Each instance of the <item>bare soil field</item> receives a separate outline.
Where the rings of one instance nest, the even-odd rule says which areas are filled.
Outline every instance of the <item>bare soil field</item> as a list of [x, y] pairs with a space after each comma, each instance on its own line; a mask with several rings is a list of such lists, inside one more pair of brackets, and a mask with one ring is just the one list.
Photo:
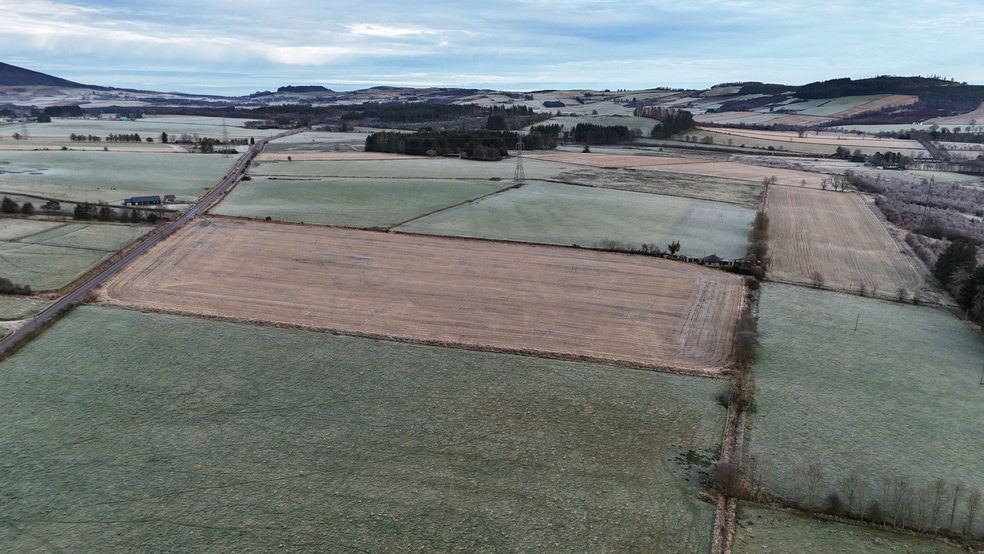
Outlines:
[[732, 112], [730, 113], [722, 113], [718, 114], [714, 113], [698, 115], [694, 115], [694, 120], [699, 123], [708, 122], [719, 122], [737, 119], [759, 115], [757, 112]]
[[349, 334], [572, 359], [601, 361], [631, 366], [713, 374], [719, 372], [730, 362], [736, 320], [743, 300], [743, 285], [738, 276], [660, 259], [563, 248], [449, 238], [390, 234], [334, 228], [204, 219], [186, 228], [129, 267], [103, 289], [103, 298], [115, 306], [331, 330]]
[[774, 176], [778, 179], [778, 184], [793, 185], [799, 186], [805, 180], [809, 186], [819, 186], [822, 176], [807, 172], [764, 167], [711, 159], [641, 155], [637, 155], [561, 153], [531, 156], [538, 159], [563, 163], [580, 164], [603, 168], [624, 168], [688, 174], [751, 181], [760, 183], [766, 178]]
[[668, 165], [645, 168], [653, 170], [701, 175], [712, 177], [728, 178], [761, 183], [764, 179], [775, 176], [779, 185], [800, 186], [806, 180], [806, 186], [819, 186], [824, 176], [809, 172], [751, 165], [734, 162], [710, 162], [699, 164], [688, 164]]
[[924, 283], [919, 262], [906, 254], [900, 241], [892, 237], [861, 195], [782, 186], [770, 188], [765, 208], [769, 215], [772, 249], [771, 275], [778, 280], [801, 284], [812, 284], [815, 272], [823, 277], [824, 287], [855, 292], [864, 284], [869, 294], [875, 286], [879, 294], [893, 296], [903, 287], [910, 295]]

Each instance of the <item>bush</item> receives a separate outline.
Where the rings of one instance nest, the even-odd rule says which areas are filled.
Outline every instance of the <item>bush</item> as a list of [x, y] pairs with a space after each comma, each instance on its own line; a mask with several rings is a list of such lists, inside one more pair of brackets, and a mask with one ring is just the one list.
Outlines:
[[720, 461], [713, 465], [708, 477], [708, 486], [712, 489], [728, 497], [739, 497], [742, 491], [740, 477], [740, 473], [736, 465], [722, 461]]
[[13, 200], [5, 196], [0, 203], [0, 212], [10, 214], [14, 214], [18, 213], [19, 209], [19, 205]]
[[31, 202], [27, 202], [21, 207], [20, 212], [25, 215], [31, 216], [35, 214], [35, 210], [34, 206]]

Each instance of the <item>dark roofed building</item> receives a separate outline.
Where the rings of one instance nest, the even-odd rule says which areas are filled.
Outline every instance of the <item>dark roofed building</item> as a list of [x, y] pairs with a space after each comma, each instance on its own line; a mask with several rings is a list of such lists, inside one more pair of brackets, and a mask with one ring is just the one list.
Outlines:
[[158, 194], [154, 196], [145, 196], [128, 198], [123, 201], [124, 205], [144, 205], [161, 204], [162, 202], [161, 198]]
[[168, 203], [172, 203], [176, 201], [175, 195], [171, 194], [169, 194], [164, 196], [164, 202]]

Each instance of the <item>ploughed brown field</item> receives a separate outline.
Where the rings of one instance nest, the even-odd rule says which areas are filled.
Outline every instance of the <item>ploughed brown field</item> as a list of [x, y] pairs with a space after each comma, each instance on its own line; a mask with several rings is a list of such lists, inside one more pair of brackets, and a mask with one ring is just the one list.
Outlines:
[[736, 322], [743, 300], [743, 284], [737, 276], [684, 263], [648, 257], [545, 246], [311, 226], [275, 224], [224, 219], [201, 219], [169, 238], [106, 285], [102, 296], [109, 304], [131, 308], [323, 329], [357, 335], [622, 364], [631, 366], [692, 372], [720, 372], [730, 361]]
[[769, 270], [772, 277], [782, 281], [811, 285], [814, 274], [822, 275], [825, 287], [855, 292], [864, 284], [867, 292], [886, 296], [896, 296], [900, 287], [911, 293], [923, 283], [916, 261], [904, 253], [902, 245], [891, 236], [883, 223], [871, 210], [861, 195], [794, 187], [776, 186], [769, 189], [766, 206], [770, 221], [772, 260]]

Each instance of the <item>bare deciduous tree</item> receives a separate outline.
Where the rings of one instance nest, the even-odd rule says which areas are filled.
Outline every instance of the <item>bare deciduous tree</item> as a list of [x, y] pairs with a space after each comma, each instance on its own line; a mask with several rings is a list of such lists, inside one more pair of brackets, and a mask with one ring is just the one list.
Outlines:
[[931, 511], [930, 525], [935, 527], [945, 500], [946, 495], [948, 491], [948, 486], [946, 481], [942, 478], [937, 478], [930, 486], [932, 500]]
[[816, 496], [823, 484], [824, 478], [824, 474], [822, 469], [819, 464], [815, 463], [809, 465], [806, 469], [808, 504], [811, 506], [815, 505]]
[[948, 526], [952, 529], [954, 521], [956, 509], [962, 495], [964, 488], [964, 484], [959, 481], [954, 481], [949, 488], [952, 495], [951, 499], [952, 503], [951, 508], [951, 512]]
[[973, 528], [977, 513], [980, 508], [982, 497], [982, 493], [978, 488], [974, 488], [969, 491], [966, 502], [967, 512], [967, 518], [964, 530], [964, 534], [971, 535], [973, 532]]

